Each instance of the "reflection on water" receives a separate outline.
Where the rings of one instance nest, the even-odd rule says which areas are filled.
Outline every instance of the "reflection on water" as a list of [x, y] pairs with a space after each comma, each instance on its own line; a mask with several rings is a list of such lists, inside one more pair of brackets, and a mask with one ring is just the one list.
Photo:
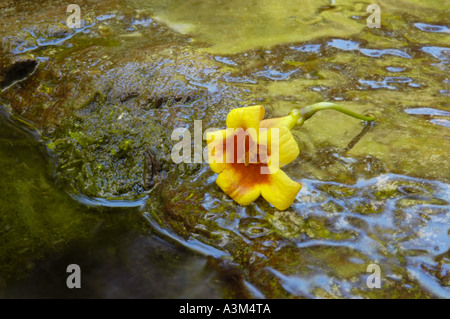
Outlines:
[[[366, 26], [366, 19], [368, 15], [366, 8], [374, 1], [366, 0], [359, 1], [347, 0], [334, 1], [326, 0], [307, 1], [285, 0], [250, 0], [243, 3], [237, 0], [204, 1], [190, 0], [158, 0], [154, 1], [140, 0], [128, 0], [132, 4], [141, 9], [149, 9], [153, 12], [155, 19], [164, 23], [181, 33], [193, 35], [195, 39], [206, 42], [211, 52], [226, 54], [240, 52], [255, 48], [269, 48], [275, 45], [284, 43], [309, 41], [323, 37], [332, 37], [349, 38], [361, 34], [366, 39], [365, 33], [372, 32]], [[441, 9], [447, 7], [446, 1], [442, 0], [430, 2], [419, 0], [408, 0], [399, 2], [395, 0], [383, 0], [378, 2], [381, 8], [383, 28], [397, 26], [400, 21], [406, 26], [422, 32], [449, 34], [448, 27], [444, 25], [422, 23], [425, 21], [415, 20], [415, 24], [409, 22], [409, 17], [405, 18], [404, 14], [423, 15], [427, 20], [438, 19], [446, 22], [446, 13]], [[391, 42], [387, 39], [381, 42]], [[409, 36], [415, 36], [412, 32]]]
[[357, 5], [359, 9], [355, 10], [346, 4], [340, 5], [330, 5], [330, 1], [326, 0], [299, 2], [295, 0], [249, 0], [244, 3], [236, 0], [204, 1], [189, 0], [185, 1], [176, 0], [160, 1], [131, 0], [136, 7], [151, 9], [154, 13], [155, 19], [182, 33], [194, 35], [196, 39], [206, 42], [212, 46], [211, 51], [218, 53], [231, 53], [240, 52], [257, 47], [269, 48], [275, 44], [310, 40], [317, 37], [326, 36], [336, 36], [347, 37], [362, 30], [363, 25], [354, 19], [341, 19], [341, 10], [345, 8], [351, 10], [346, 14], [356, 13], [365, 6], [363, 2]]
[[423, 31], [430, 32], [431, 32], [450, 33], [450, 28], [446, 27], [448, 26], [440, 25], [433, 25], [422, 23], [415, 23], [414, 25], [419, 29]]

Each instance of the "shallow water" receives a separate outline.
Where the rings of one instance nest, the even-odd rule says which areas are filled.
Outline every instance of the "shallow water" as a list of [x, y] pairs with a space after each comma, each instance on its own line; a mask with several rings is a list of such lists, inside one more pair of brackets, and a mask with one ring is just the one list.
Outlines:
[[[35, 142], [40, 136], [28, 126], [19, 125], [3, 108], [0, 120], [0, 173], [2, 177], [0, 203], [0, 293], [0, 298], [211, 298], [220, 298], [227, 285], [222, 277], [205, 257], [175, 246], [157, 237], [139, 213], [135, 202], [109, 203], [70, 197], [62, 185], [56, 183], [51, 173], [54, 168], [42, 145]], [[82, 289], [71, 290], [66, 287], [67, 265], [77, 263], [82, 270]], [[123, 206], [114, 208], [105, 206]]]
[[[337, 298], [450, 298], [450, 163], [449, 48], [448, 6], [446, 1], [381, 1], [382, 29], [369, 29], [365, 23], [367, 1], [304, 1], [300, 7], [297, 1], [158, 1], [130, 0], [112, 9], [104, 8], [91, 24], [104, 27], [106, 40], [120, 39], [113, 49], [124, 51], [149, 39], [146, 29], [154, 19], [189, 37], [191, 42], [223, 65], [221, 83], [258, 87], [270, 117], [284, 115], [294, 108], [325, 100], [334, 101], [358, 112], [376, 114], [377, 124], [363, 127], [359, 121], [328, 111], [319, 113], [302, 127], [292, 130], [301, 150], [300, 157], [285, 168], [287, 174], [304, 185], [291, 209], [279, 212], [260, 199], [246, 208], [240, 207], [216, 188], [214, 176], [204, 164], [190, 181], [180, 176], [169, 177], [169, 184], [142, 197], [117, 202], [74, 195], [52, 175], [54, 167], [37, 136], [23, 131], [3, 111], [0, 151], [2, 184], [0, 230], [6, 240], [0, 248], [0, 296], [10, 297], [25, 296], [129, 297], [204, 297], [213, 296]], [[65, 280], [65, 265], [75, 259], [87, 272], [88, 289], [73, 294], [57, 286]], [[87, 28], [58, 40], [42, 38], [24, 49], [34, 52], [40, 46], [67, 49], [90, 35]], [[377, 264], [381, 267], [382, 289], [369, 289], [366, 284], [368, 264]], [[222, 84], [187, 78], [191, 85], [216, 90]], [[152, 115], [165, 120], [172, 110], [162, 107]], [[125, 23], [121, 15], [132, 9], [138, 11], [134, 18]]]

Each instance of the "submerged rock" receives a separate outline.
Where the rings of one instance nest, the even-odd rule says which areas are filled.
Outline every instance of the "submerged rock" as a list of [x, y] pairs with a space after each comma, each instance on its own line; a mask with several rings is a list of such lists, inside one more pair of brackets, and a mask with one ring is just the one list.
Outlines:
[[[143, 194], [154, 182], [144, 170], [147, 161], [145, 154], [148, 146], [161, 169], [151, 175], [158, 181], [158, 174], [164, 176], [173, 169], [174, 165], [170, 158], [171, 144], [170, 136], [175, 127], [191, 128], [194, 120], [202, 120], [205, 128], [219, 123], [218, 119], [232, 108], [251, 99], [251, 87], [245, 88], [225, 83], [220, 64], [194, 45], [188, 45], [187, 37], [178, 34], [156, 23], [145, 29], [150, 39], [129, 38], [127, 29], [134, 20], [132, 13], [105, 25], [103, 17], [94, 19], [95, 5], [93, 11], [85, 14], [91, 16], [91, 22], [85, 21], [83, 29], [90, 32], [81, 33], [54, 22], [44, 22], [31, 28], [28, 35], [24, 33], [4, 35], [2, 47], [11, 50], [2, 54], [3, 63], [0, 67], [1, 81], [3, 88], [17, 81], [14, 86], [4, 91], [3, 96], [14, 113], [35, 125], [47, 140], [47, 146], [56, 159], [58, 176], [71, 186], [73, 192], [81, 193], [90, 197], [99, 197], [107, 199], [132, 199]], [[28, 47], [26, 55], [16, 49], [29, 41], [30, 33], [37, 43], [36, 47]], [[114, 36], [105, 37], [102, 33], [107, 28], [114, 28]], [[39, 57], [32, 59], [31, 52]]]

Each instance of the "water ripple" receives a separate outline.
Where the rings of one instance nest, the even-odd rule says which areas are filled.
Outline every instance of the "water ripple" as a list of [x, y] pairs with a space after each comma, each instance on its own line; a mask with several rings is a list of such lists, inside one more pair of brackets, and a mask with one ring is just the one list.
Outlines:
[[414, 26], [423, 31], [429, 32], [440, 33], [450, 33], [450, 28], [446, 27], [448, 26], [440, 25], [434, 25], [422, 23], [414, 23]]
[[410, 108], [405, 110], [405, 112], [409, 114], [420, 115], [425, 115], [444, 116], [450, 116], [450, 112], [432, 108]]
[[375, 49], [361, 48], [359, 43], [355, 41], [349, 40], [337, 39], [333, 39], [328, 42], [327, 46], [335, 48], [346, 51], [358, 51], [365, 55], [369, 57], [381, 57], [384, 55], [390, 55], [397, 56], [410, 59], [411, 57], [410, 55], [403, 51], [396, 49], [386, 48], [388, 49]]
[[391, 85], [391, 83], [400, 83], [398, 84], [408, 83], [408, 86], [413, 87], [420, 87], [420, 85], [416, 83], [413, 83], [411, 78], [407, 77], [387, 77], [381, 81], [359, 79], [359, 83], [366, 85], [372, 88], [373, 89], [379, 89], [383, 88], [386, 89], [395, 90], [398, 88], [395, 86]]
[[450, 59], [450, 48], [433, 46], [425, 46], [427, 47], [422, 47], [422, 49], [421, 50], [425, 52], [442, 61], [449, 61]]
[[278, 80], [284, 80], [289, 79], [291, 75], [298, 71], [297, 70], [293, 70], [285, 72], [280, 71], [272, 69], [266, 67], [264, 71], [260, 71], [255, 73], [256, 76], [264, 77], [273, 80], [277, 81]]

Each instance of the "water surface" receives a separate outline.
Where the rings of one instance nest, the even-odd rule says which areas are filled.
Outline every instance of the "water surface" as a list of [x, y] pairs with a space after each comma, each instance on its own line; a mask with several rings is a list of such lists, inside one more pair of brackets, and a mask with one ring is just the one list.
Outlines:
[[[194, 87], [202, 87], [213, 93], [230, 84], [260, 92], [255, 102], [266, 105], [268, 116], [282, 116], [295, 108], [321, 101], [335, 101], [357, 112], [374, 114], [378, 120], [371, 127], [332, 111], [324, 111], [292, 131], [301, 149], [300, 157], [285, 168], [286, 173], [304, 186], [290, 209], [280, 212], [261, 199], [247, 207], [240, 207], [216, 188], [214, 175], [205, 164], [191, 175], [169, 176], [168, 184], [137, 198], [126, 198], [120, 203], [74, 195], [54, 176], [55, 168], [39, 135], [22, 130], [28, 125], [12, 121], [6, 111], [2, 113], [0, 129], [0, 234], [0, 296], [11, 297], [37, 296], [126, 297], [210, 297], [399, 298], [450, 298], [449, 226], [450, 222], [450, 129], [449, 83], [450, 43], [447, 1], [380, 1], [382, 17], [380, 30], [366, 27], [366, 8], [370, 1], [258, 1], [130, 0], [111, 6], [100, 7], [80, 31], [50, 39], [38, 34], [30, 34], [30, 43], [17, 52], [33, 52], [44, 62], [55, 58], [54, 52], [71, 52], [91, 47], [89, 39], [102, 48], [126, 54], [131, 48], [156, 40], [150, 26], [156, 21], [188, 38], [194, 51], [207, 52], [211, 60], [219, 63], [223, 76], [206, 81], [200, 77], [181, 79]], [[60, 286], [65, 280], [65, 265], [74, 261], [86, 269], [87, 289], [73, 294]], [[366, 284], [369, 264], [379, 264], [382, 274], [382, 289], [370, 289]], [[166, 121], [173, 113], [174, 108], [162, 107], [148, 113], [154, 118]], [[180, 116], [185, 124], [193, 119], [191, 110], [185, 107]]]

